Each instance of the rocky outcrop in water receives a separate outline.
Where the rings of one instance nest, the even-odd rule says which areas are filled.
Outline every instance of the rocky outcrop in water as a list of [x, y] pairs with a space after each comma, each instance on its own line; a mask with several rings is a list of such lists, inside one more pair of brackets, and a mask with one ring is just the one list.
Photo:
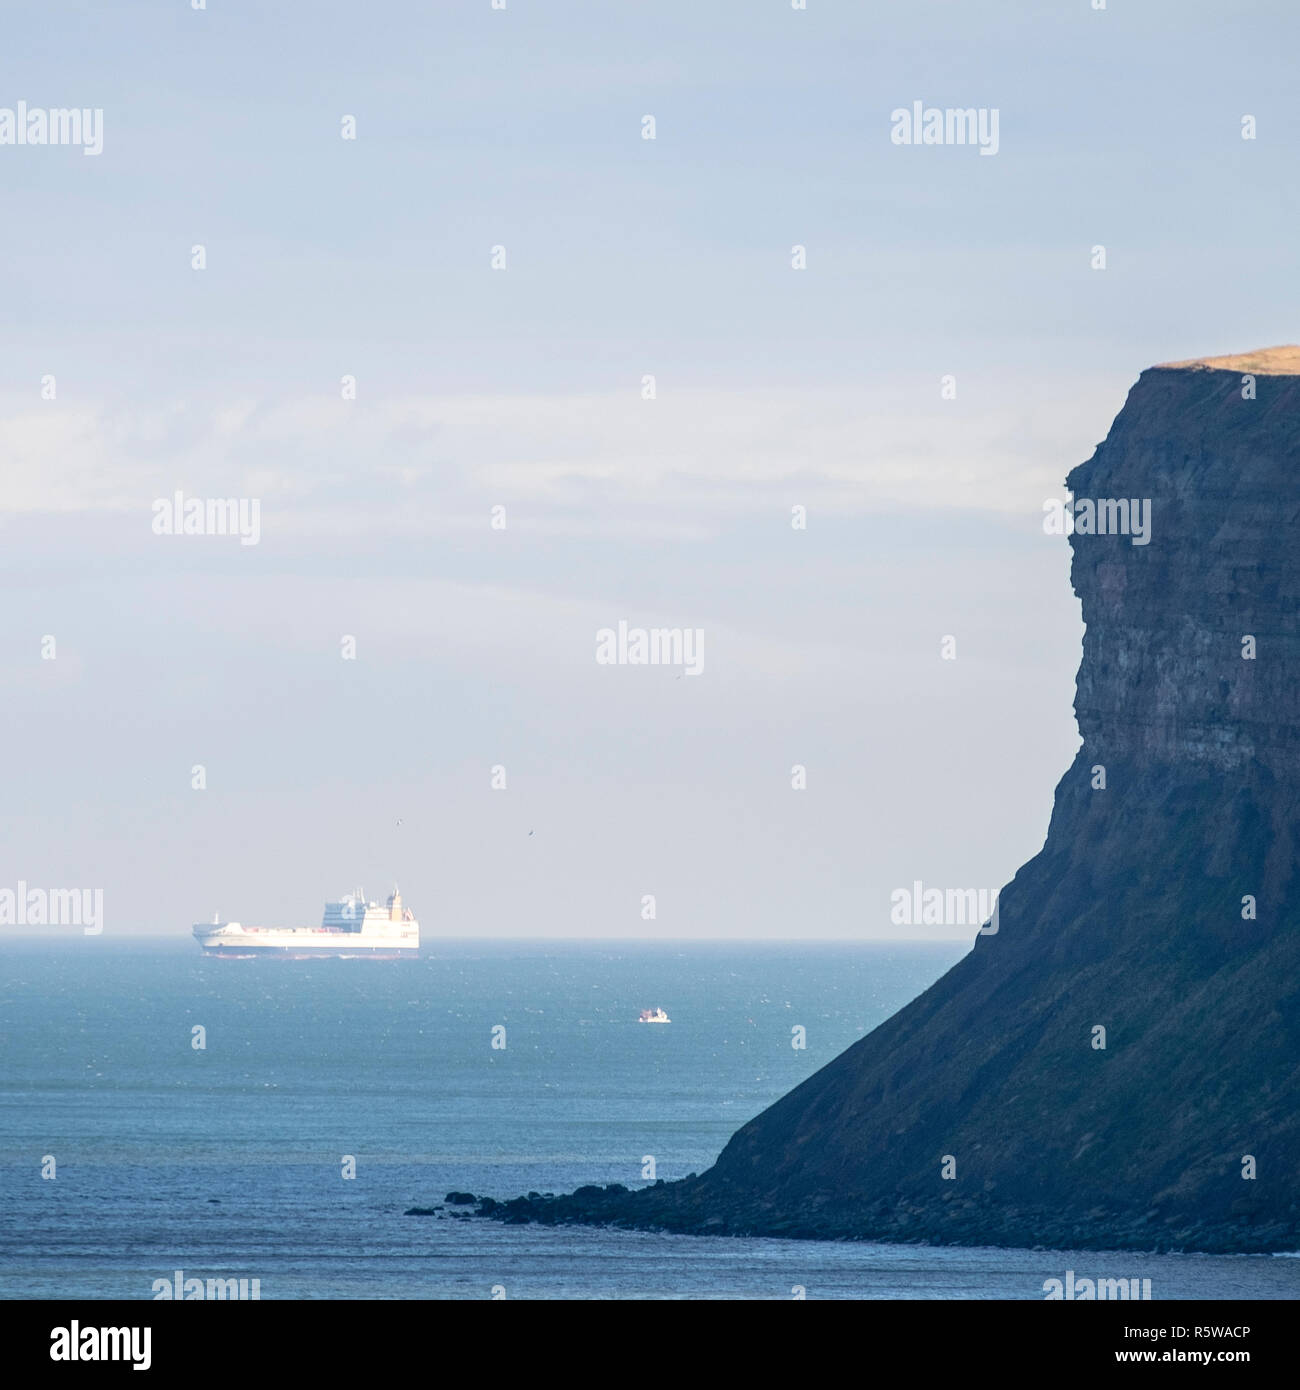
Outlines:
[[[638, 1191], [586, 1188], [568, 1196], [482, 1204], [480, 1213], [511, 1221], [596, 1222], [687, 1231], [993, 1244], [1253, 1251], [1300, 1249], [1300, 348], [1152, 368], [1141, 375], [1103, 445], [1067, 478], [1075, 500], [1071, 574], [1086, 626], [1075, 706], [1083, 746], [1058, 786], [1045, 845], [1001, 893], [996, 934], [979, 935], [972, 952], [921, 996], [742, 1128], [703, 1176]], [[1096, 515], [1118, 525], [1117, 499], [1149, 503], [1145, 542], [1130, 511], [1128, 533], [1096, 533], [1079, 501], [1097, 501]]]

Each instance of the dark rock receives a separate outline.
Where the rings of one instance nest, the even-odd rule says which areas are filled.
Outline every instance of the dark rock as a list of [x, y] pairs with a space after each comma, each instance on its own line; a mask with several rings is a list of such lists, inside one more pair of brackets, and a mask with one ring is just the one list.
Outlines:
[[[1300, 1241], [1295, 1195], [1300, 1169], [1300, 484], [1300, 349], [1144, 371], [1103, 445], [1066, 480], [1076, 499], [1151, 499], [1149, 544], [1130, 534], [1071, 534], [1072, 575], [1086, 626], [1075, 706], [1083, 746], [1058, 786], [1045, 844], [1002, 892], [995, 929], [928, 991], [739, 1130], [706, 1175], [628, 1193], [588, 1186], [543, 1205], [505, 1206], [538, 1219], [692, 1231], [1051, 1247], [1229, 1251], [1296, 1250]], [[1257, 1176], [1243, 1180], [1244, 1156], [1254, 1156]], [[944, 1155], [954, 1156], [956, 1178], [942, 1177]]]
[[453, 1205], [473, 1205], [477, 1200], [473, 1194], [465, 1192], [449, 1192], [444, 1199], [445, 1203]]

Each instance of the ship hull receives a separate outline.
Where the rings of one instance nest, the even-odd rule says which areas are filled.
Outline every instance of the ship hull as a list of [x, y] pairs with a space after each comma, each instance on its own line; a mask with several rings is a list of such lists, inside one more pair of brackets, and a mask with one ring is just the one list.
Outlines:
[[419, 953], [419, 929], [403, 923], [401, 931], [387, 932], [364, 931], [347, 932], [324, 929], [286, 929], [219, 926], [195, 926], [193, 934], [206, 956], [239, 959], [275, 958], [284, 959], [318, 959], [327, 958], [364, 959], [396, 959], [417, 957]]
[[254, 947], [217, 945], [203, 946], [202, 955], [212, 958], [237, 959], [279, 959], [283, 960], [356, 959], [389, 960], [418, 958], [419, 947], [398, 949], [330, 947], [326, 946], [310, 950], [288, 947]]

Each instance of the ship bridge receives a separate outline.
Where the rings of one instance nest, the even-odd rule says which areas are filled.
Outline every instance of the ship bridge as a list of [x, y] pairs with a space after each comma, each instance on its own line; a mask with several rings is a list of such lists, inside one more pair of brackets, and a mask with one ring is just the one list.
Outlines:
[[396, 887], [384, 906], [367, 900], [360, 889], [337, 900], [326, 902], [322, 923], [323, 928], [351, 932], [359, 932], [377, 925], [395, 922], [412, 921], [413, 917], [408, 909], [404, 909], [399, 891]]

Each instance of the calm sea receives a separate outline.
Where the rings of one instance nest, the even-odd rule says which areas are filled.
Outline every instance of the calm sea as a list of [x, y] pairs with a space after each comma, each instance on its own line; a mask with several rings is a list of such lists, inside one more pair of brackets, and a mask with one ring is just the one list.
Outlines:
[[[797, 1285], [811, 1298], [1041, 1298], [1045, 1278], [1150, 1277], [1153, 1297], [1285, 1298], [1300, 1295], [1300, 1260], [1282, 1257], [1168, 1256], [748, 1240], [498, 1225], [489, 1221], [403, 1217], [405, 1207], [438, 1203], [452, 1188], [504, 1198], [528, 1191], [559, 1192], [587, 1182], [639, 1184], [648, 1158], [665, 1180], [705, 1169], [735, 1129], [935, 980], [966, 948], [956, 946], [707, 944], [443, 943], [413, 962], [209, 960], [188, 940], [151, 945], [85, 937], [65, 942], [0, 942], [0, 1291], [5, 1297], [150, 1298], [156, 1278], [256, 1277], [263, 1298], [488, 1298], [500, 1287], [508, 1298], [791, 1298]], [[672, 1025], [639, 1025], [639, 1010], [662, 1005]], [[795, 1027], [806, 1029], [806, 1050], [791, 1047]], [[55, 1178], [41, 1178], [45, 1156], [54, 1156]], [[355, 1179], [342, 1177], [345, 1155], [355, 1159]]]

